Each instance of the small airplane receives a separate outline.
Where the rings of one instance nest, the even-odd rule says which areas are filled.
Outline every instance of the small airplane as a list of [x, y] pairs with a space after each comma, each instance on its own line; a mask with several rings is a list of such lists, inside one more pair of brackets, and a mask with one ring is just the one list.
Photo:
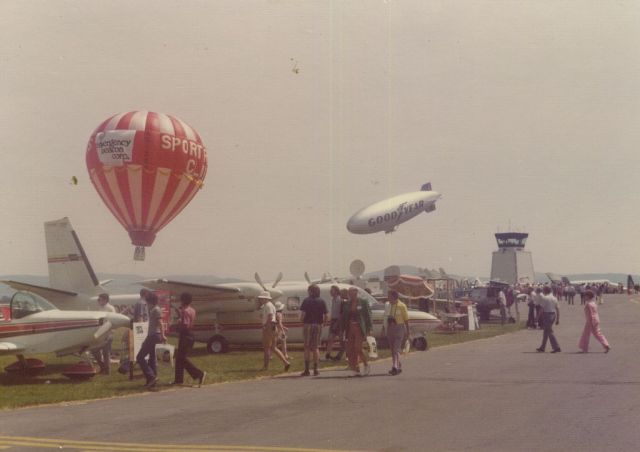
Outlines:
[[15, 354], [19, 361], [7, 367], [8, 370], [18, 370], [27, 371], [44, 367], [40, 360], [32, 359], [25, 359], [25, 354], [47, 353], [55, 353], [59, 356], [82, 352], [103, 345], [111, 329], [130, 326], [129, 317], [115, 313], [91, 311], [61, 311], [43, 298], [33, 293], [18, 291], [12, 297], [9, 305], [2, 305], [0, 312], [0, 355]]
[[587, 285], [604, 285], [614, 287], [618, 287], [618, 283], [611, 282], [610, 280], [604, 279], [575, 280], [571, 280], [565, 276], [560, 276], [550, 272], [545, 274], [553, 284], [560, 284], [576, 286]]
[[401, 194], [367, 206], [361, 209], [351, 216], [347, 223], [347, 229], [354, 234], [369, 234], [383, 231], [387, 234], [395, 231], [399, 225], [413, 218], [423, 212], [431, 212], [435, 210], [436, 206], [436, 201], [441, 198], [441, 194], [432, 190], [430, 182], [423, 185], [420, 191]]
[[[262, 339], [261, 312], [257, 297], [262, 291], [268, 291], [274, 300], [283, 303], [283, 325], [288, 328], [287, 339], [289, 343], [303, 343], [303, 325], [300, 319], [300, 307], [303, 300], [309, 295], [307, 291], [310, 281], [280, 282], [281, 273], [273, 285], [269, 287], [262, 282], [260, 276], [256, 274], [256, 283], [226, 283], [214, 285], [193, 284], [163, 279], [142, 281], [140, 284], [150, 289], [168, 291], [175, 294], [190, 292], [193, 298], [193, 306], [198, 313], [194, 328], [194, 335], [197, 341], [207, 343], [207, 350], [211, 353], [226, 353], [230, 344], [260, 344]], [[441, 324], [440, 320], [431, 314], [415, 310], [409, 310], [409, 317], [412, 345], [419, 350], [426, 350], [428, 345], [424, 333], [435, 329]], [[371, 306], [374, 338], [381, 339], [384, 316], [384, 304], [380, 303], [363, 289], [358, 288], [359, 297], [366, 299]], [[348, 289], [354, 285], [330, 281], [317, 282], [321, 292], [321, 297], [329, 307], [331, 286], [335, 285], [342, 289]], [[322, 340], [327, 339], [329, 329], [324, 327]]]

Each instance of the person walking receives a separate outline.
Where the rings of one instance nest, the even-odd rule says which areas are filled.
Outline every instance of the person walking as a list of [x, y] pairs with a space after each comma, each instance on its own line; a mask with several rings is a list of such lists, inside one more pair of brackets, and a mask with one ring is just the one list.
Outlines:
[[559, 326], [560, 313], [558, 299], [552, 295], [550, 286], [545, 286], [542, 291], [542, 295], [539, 296], [537, 300], [538, 305], [542, 308], [543, 314], [543, 337], [541, 346], [536, 350], [539, 352], [545, 352], [547, 340], [550, 340], [552, 351], [551, 353], [556, 353], [561, 352], [561, 350], [552, 328], [554, 323]]
[[188, 358], [188, 354], [193, 347], [195, 340], [192, 331], [196, 316], [196, 310], [191, 306], [192, 300], [192, 294], [185, 292], [180, 295], [179, 322], [178, 326], [179, 338], [175, 361], [175, 370], [174, 381], [170, 384], [177, 385], [182, 385], [184, 380], [184, 370], [186, 369], [192, 379], [198, 382], [196, 387], [202, 387], [206, 377], [206, 372], [196, 367]]
[[[100, 368], [100, 372], [106, 375], [110, 375], [110, 361], [113, 338], [113, 333], [111, 330], [107, 335], [105, 342], [102, 347], [91, 351], [93, 356]], [[106, 312], [115, 312], [115, 308], [109, 302], [109, 295], [106, 293], [101, 293], [98, 297], [98, 307], [97, 311]]]
[[[162, 312], [158, 304], [158, 299], [155, 293], [150, 292], [146, 294], [146, 302], [148, 306], [149, 320], [149, 326], [147, 335], [136, 357], [136, 360], [143, 372], [146, 378], [146, 382], [145, 387], [151, 388], [155, 386], [158, 380], [157, 371], [155, 347], [157, 344], [166, 342], [166, 338], [163, 324], [161, 320]], [[146, 356], [149, 357], [147, 362]]]
[[283, 363], [285, 372], [289, 370], [290, 364], [283, 354], [279, 349], [274, 347], [274, 344], [276, 340], [276, 311], [275, 307], [271, 301], [272, 297], [268, 291], [263, 291], [257, 298], [262, 306], [262, 340], [264, 355], [264, 364], [261, 370], [262, 371], [268, 370], [269, 364], [273, 352]]
[[363, 350], [363, 343], [366, 336], [370, 335], [372, 327], [371, 314], [370, 308], [367, 301], [358, 297], [358, 288], [351, 286], [348, 291], [348, 301], [344, 307], [342, 319], [346, 335], [346, 351], [349, 363], [349, 368], [355, 377], [361, 375], [359, 370], [358, 359], [360, 358], [364, 365], [364, 375], [370, 374], [370, 368], [367, 357]]
[[304, 351], [304, 364], [305, 368], [300, 376], [310, 376], [309, 368], [311, 359], [313, 361], [313, 370], [314, 376], [319, 375], [318, 369], [319, 355], [319, 348], [321, 337], [323, 324], [327, 319], [328, 313], [326, 303], [320, 296], [320, 288], [315, 284], [308, 286], [308, 292], [309, 296], [304, 300], [300, 308], [301, 315], [301, 319], [303, 323]]
[[597, 340], [601, 343], [605, 350], [605, 354], [609, 352], [611, 348], [610, 345], [600, 329], [600, 322], [597, 305], [595, 301], [595, 295], [593, 291], [589, 290], [585, 292], [585, 298], [586, 302], [584, 310], [585, 314], [585, 324], [582, 335], [579, 341], [579, 347], [582, 353], [587, 353], [588, 351], [590, 337], [592, 333]]
[[400, 359], [400, 355], [404, 345], [410, 338], [409, 317], [406, 304], [399, 300], [398, 292], [394, 290], [388, 290], [388, 306], [385, 306], [385, 315], [383, 323], [383, 330], [382, 335], [386, 335], [392, 355], [392, 368], [388, 373], [394, 376], [402, 372], [402, 365]]
[[287, 360], [290, 360], [287, 349], [287, 334], [288, 328], [284, 324], [283, 320], [283, 315], [284, 305], [279, 300], [274, 305], [276, 309], [276, 340], [273, 345], [277, 348], [280, 344], [281, 348], [282, 346], [281, 351]]

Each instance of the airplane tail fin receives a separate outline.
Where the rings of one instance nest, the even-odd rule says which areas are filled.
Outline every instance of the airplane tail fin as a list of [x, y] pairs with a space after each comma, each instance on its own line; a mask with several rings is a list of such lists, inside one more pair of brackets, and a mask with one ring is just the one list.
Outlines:
[[421, 186], [421, 191], [432, 191], [432, 187], [431, 182], [428, 182]]
[[45, 235], [50, 286], [55, 289], [95, 295], [103, 291], [77, 235], [73, 229], [68, 218], [65, 217], [59, 220], [45, 222]]

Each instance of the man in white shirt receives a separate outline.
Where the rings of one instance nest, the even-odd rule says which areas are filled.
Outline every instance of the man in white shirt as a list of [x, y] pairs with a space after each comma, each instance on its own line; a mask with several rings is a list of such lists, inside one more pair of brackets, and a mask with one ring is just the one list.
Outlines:
[[536, 302], [543, 310], [543, 336], [542, 345], [536, 350], [539, 352], [544, 352], [546, 347], [547, 339], [550, 340], [552, 348], [552, 353], [556, 353], [561, 351], [560, 347], [554, 334], [552, 328], [553, 324], [559, 325], [559, 319], [560, 315], [559, 310], [559, 304], [557, 298], [551, 294], [551, 289], [548, 285], [543, 288], [542, 295], [538, 295]]
[[[110, 331], [103, 346], [93, 350], [91, 352], [93, 356], [100, 368], [100, 372], [106, 375], [110, 375], [110, 359], [113, 337], [113, 333]], [[98, 296], [98, 305], [97, 311], [108, 312], [115, 312], [115, 308], [109, 303], [109, 294], [103, 293]]]

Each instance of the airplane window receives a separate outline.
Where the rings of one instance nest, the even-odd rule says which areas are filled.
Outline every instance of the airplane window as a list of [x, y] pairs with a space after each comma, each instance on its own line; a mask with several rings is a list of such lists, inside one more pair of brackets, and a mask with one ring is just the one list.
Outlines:
[[300, 305], [300, 301], [299, 297], [288, 297], [287, 302], [287, 309], [292, 311], [299, 310]]
[[12, 298], [11, 305], [12, 318], [18, 319], [39, 312], [56, 309], [54, 306], [43, 298], [35, 294], [26, 292], [16, 292]]
[[374, 306], [377, 302], [377, 300], [371, 295], [364, 290], [360, 288], [358, 288], [358, 294], [359, 298], [364, 298], [369, 303], [370, 307]]

